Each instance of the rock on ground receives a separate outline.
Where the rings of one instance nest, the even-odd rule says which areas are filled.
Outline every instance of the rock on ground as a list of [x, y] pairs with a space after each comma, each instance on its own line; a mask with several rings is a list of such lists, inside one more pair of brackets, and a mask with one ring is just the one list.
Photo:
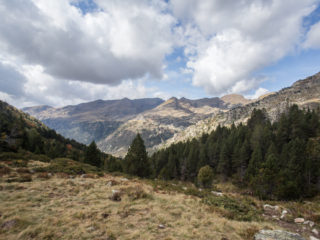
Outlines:
[[256, 234], [255, 235], [254, 240], [306, 240], [298, 234], [294, 233], [292, 233], [280, 230], [261, 230]]

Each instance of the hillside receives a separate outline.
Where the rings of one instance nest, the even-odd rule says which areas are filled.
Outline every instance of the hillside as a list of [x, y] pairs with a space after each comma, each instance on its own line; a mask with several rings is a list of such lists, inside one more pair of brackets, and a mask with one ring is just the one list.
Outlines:
[[[251, 240], [260, 230], [284, 230], [295, 233], [306, 238], [284, 238], [288, 239], [304, 239], [309, 240], [309, 237], [318, 237], [320, 206], [319, 198], [311, 199], [307, 201], [289, 202], [261, 201], [249, 195], [229, 183], [216, 184], [214, 189], [200, 189], [189, 183], [154, 180], [145, 180], [107, 174], [97, 174], [94, 170], [89, 174], [77, 175], [60, 172], [43, 172], [43, 168], [50, 170], [51, 163], [31, 161], [24, 167], [12, 165], [12, 162], [1, 160], [1, 168], [7, 171], [0, 171], [0, 239], [12, 240], [17, 239], [25, 240], [32, 239], [38, 240], [47, 239], [106, 239], [110, 240], [145, 239], [176, 239]], [[28, 176], [28, 181], [12, 181], [13, 177]], [[77, 163], [70, 163], [74, 168], [78, 168]], [[217, 196], [217, 190], [222, 191]], [[298, 219], [301, 223], [295, 223]], [[116, 199], [115, 193], [119, 194]]]
[[[37, 159], [41, 159], [44, 161], [49, 161], [54, 158], [61, 157], [67, 157], [79, 161], [84, 161], [86, 157], [85, 152], [89, 149], [86, 145], [79, 143], [74, 140], [66, 139], [61, 135], [56, 133], [55, 130], [51, 129], [35, 118], [27, 114], [4, 102], [0, 101], [0, 132], [1, 136], [0, 141], [0, 152], [6, 154], [7, 152], [10, 156], [16, 154], [18, 158], [25, 156], [31, 156]], [[111, 156], [100, 153], [97, 149], [97, 154], [103, 159]]]

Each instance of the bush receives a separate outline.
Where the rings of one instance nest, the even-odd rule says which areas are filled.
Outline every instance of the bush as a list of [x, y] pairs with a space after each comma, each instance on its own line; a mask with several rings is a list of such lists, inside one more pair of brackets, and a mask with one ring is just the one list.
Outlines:
[[0, 154], [0, 161], [7, 161], [21, 159], [25, 160], [27, 159], [25, 154], [21, 153], [9, 152], [4, 152]]
[[10, 174], [11, 170], [11, 169], [3, 165], [0, 165], [0, 176], [8, 174]]
[[42, 170], [53, 173], [63, 173], [75, 175], [76, 174], [95, 173], [99, 172], [99, 169], [93, 166], [86, 164], [81, 163], [67, 158], [57, 158], [51, 161], [49, 166], [41, 169]]
[[142, 199], [147, 198], [151, 198], [151, 195], [150, 195], [144, 191], [142, 187], [140, 186], [136, 186], [138, 187], [131, 187], [126, 189], [125, 191], [129, 198], [129, 199], [133, 201], [134, 200]]
[[211, 187], [214, 175], [213, 176], [213, 171], [211, 167], [207, 165], [206, 165], [199, 170], [197, 180], [198, 178], [198, 183], [203, 187], [207, 188]]

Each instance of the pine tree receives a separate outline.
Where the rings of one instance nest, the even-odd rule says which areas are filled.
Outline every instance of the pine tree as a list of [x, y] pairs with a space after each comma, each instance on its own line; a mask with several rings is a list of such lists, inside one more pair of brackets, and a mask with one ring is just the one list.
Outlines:
[[150, 165], [146, 150], [143, 139], [142, 139], [140, 134], [138, 133], [137, 135], [132, 142], [130, 146], [127, 154], [125, 157], [125, 161], [124, 168], [125, 172], [130, 174], [139, 176], [140, 177], [148, 177], [151, 173], [150, 169]]
[[100, 167], [101, 165], [101, 158], [99, 149], [98, 149], [96, 144], [93, 140], [86, 150], [85, 155], [85, 157], [84, 162], [95, 166]]

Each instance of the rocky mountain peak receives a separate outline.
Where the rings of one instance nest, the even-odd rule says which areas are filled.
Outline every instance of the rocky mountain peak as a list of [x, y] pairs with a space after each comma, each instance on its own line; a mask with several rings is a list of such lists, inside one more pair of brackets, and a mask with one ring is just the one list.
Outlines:
[[247, 99], [243, 96], [239, 94], [229, 94], [227, 95], [226, 95], [222, 97], [221, 96], [221, 100], [225, 102], [226, 103], [234, 105], [239, 105], [239, 104], [243, 105], [247, 104], [251, 102], [251, 100]]

